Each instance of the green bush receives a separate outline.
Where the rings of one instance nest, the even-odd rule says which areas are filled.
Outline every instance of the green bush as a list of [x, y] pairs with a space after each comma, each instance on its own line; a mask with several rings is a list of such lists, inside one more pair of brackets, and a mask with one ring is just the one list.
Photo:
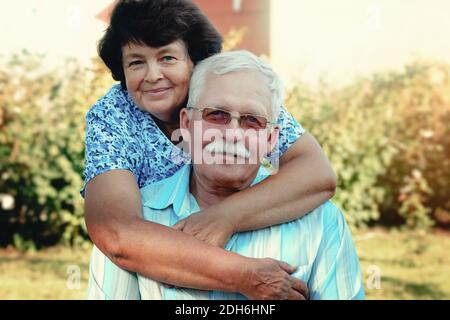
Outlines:
[[436, 220], [441, 223], [448, 222], [450, 207], [450, 120], [450, 66], [441, 63], [415, 62], [396, 72], [385, 72], [363, 79], [359, 79], [347, 87], [338, 89], [332, 88], [323, 83], [314, 91], [305, 87], [298, 87], [292, 91], [287, 104], [301, 122], [319, 140], [330, 159], [339, 177], [338, 188], [335, 200], [345, 210], [350, 223], [357, 226], [381, 219], [390, 222], [399, 221], [411, 228], [428, 228]]
[[[444, 224], [450, 221], [450, 117], [450, 65], [418, 62], [407, 66], [401, 71], [376, 74], [368, 78], [359, 79], [344, 88], [336, 88], [323, 83], [315, 90], [300, 84], [290, 92], [287, 107], [320, 142], [338, 174], [339, 182], [335, 202], [343, 208], [351, 225], [357, 227], [378, 221], [398, 221], [410, 228], [428, 228], [435, 221]], [[82, 183], [84, 152], [85, 113], [92, 104], [108, 90], [112, 83], [111, 77], [98, 60], [94, 60], [91, 67], [82, 67], [73, 59], [51, 69], [43, 67], [45, 58], [25, 52], [0, 61], [0, 245], [11, 244], [26, 251], [56, 243], [79, 244], [88, 239], [83, 217], [83, 201], [79, 193]]]
[[55, 67], [51, 70], [44, 68], [43, 62], [45, 58], [23, 52], [0, 64], [0, 194], [14, 198], [14, 204], [8, 208], [3, 207], [0, 212], [1, 243], [25, 244], [29, 247], [30, 241], [40, 245], [52, 244], [58, 242], [75, 244], [87, 239], [83, 216], [83, 201], [79, 194], [82, 183], [82, 174], [84, 155], [84, 133], [85, 127], [84, 116], [87, 110], [110, 86], [109, 75], [102, 68], [99, 62], [95, 60], [92, 68], [81, 67], [75, 60], [65, 60], [64, 65]]

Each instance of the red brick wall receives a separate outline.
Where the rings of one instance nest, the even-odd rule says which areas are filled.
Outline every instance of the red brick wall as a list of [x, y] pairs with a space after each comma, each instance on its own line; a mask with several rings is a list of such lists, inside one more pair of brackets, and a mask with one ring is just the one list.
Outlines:
[[259, 55], [263, 54], [270, 55], [270, 0], [241, 0], [241, 10], [237, 12], [233, 10], [233, 0], [193, 0], [210, 19], [221, 33], [222, 35], [226, 35], [232, 28], [239, 28], [243, 26], [247, 27], [247, 32], [242, 42], [237, 49], [247, 49]]

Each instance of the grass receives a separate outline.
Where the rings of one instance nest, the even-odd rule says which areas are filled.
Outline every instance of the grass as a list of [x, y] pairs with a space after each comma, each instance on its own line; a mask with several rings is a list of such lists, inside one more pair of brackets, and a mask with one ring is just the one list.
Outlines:
[[[442, 232], [438, 232], [423, 234], [411, 232], [388, 232], [381, 229], [363, 233], [358, 233], [353, 237], [360, 257], [366, 291], [367, 299], [450, 299], [450, 256], [448, 252], [450, 245], [450, 235]], [[0, 250], [0, 299], [84, 299], [86, 291], [90, 250], [58, 247], [37, 252], [24, 254], [12, 249]], [[77, 270], [80, 270], [80, 284], [77, 288]]]
[[[435, 233], [393, 232], [388, 233], [379, 231], [354, 236], [360, 259], [366, 288], [367, 299], [450, 299], [450, 234], [442, 232]], [[380, 271], [381, 279], [379, 289], [374, 280], [374, 271]]]
[[[89, 250], [73, 249], [61, 247], [57, 247], [33, 253], [28, 253], [24, 254], [14, 250], [0, 250], [0, 299], [83, 299], [86, 293], [89, 261]], [[80, 275], [79, 287], [77, 287], [76, 277], [79, 269]]]

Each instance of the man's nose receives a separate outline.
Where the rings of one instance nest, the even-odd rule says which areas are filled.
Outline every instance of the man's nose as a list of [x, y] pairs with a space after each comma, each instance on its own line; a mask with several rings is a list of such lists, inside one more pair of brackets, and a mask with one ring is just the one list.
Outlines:
[[244, 134], [243, 130], [240, 125], [239, 120], [239, 118], [233, 117], [230, 122], [226, 127], [225, 137], [227, 141], [234, 143], [243, 139], [244, 138]]
[[240, 124], [240, 120], [239, 117], [232, 116], [229, 123], [227, 127], [230, 129], [237, 130], [241, 128]]

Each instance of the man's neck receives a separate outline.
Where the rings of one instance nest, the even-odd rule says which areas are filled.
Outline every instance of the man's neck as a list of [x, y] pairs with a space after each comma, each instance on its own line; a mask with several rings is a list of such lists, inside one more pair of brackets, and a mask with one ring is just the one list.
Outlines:
[[196, 175], [195, 170], [192, 170], [190, 177], [190, 191], [196, 200], [198, 204], [201, 209], [205, 209], [218, 203], [233, 194], [240, 191], [239, 189], [220, 186], [212, 181], [207, 181], [203, 179]]

